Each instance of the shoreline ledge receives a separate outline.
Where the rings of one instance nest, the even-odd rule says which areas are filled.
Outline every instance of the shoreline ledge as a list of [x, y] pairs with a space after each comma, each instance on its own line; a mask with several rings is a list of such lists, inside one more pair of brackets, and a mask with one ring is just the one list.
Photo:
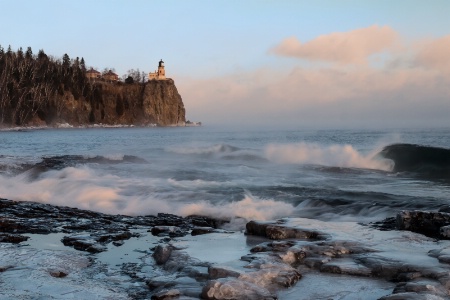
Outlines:
[[[221, 228], [228, 221], [200, 216], [181, 217], [169, 214], [159, 214], [155, 216], [135, 216], [113, 215], [47, 204], [0, 199], [0, 279], [2, 283], [1, 297], [11, 298], [36, 296], [63, 299], [265, 299], [323, 299], [337, 294], [363, 298], [390, 300], [397, 299], [448, 299], [450, 288], [450, 241], [445, 240], [449, 213], [443, 212], [400, 211], [396, 220], [388, 219], [372, 224], [359, 224], [355, 222], [330, 222], [301, 218], [288, 218], [271, 221], [248, 221], [245, 231], [231, 231]], [[441, 220], [441, 224], [431, 231], [425, 228], [432, 220]], [[425, 232], [429, 237], [409, 230]]]

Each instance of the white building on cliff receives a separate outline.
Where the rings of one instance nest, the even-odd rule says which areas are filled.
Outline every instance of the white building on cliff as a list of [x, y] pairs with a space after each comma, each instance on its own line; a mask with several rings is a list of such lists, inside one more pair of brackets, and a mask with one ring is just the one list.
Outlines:
[[165, 80], [166, 78], [165, 74], [164, 63], [161, 58], [158, 66], [158, 70], [154, 72], [150, 72], [148, 76], [148, 79], [151, 80]]

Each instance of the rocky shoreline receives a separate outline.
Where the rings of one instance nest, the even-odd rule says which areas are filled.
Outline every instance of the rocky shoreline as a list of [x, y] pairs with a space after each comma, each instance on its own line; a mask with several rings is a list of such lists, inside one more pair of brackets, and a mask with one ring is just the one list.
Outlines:
[[450, 214], [443, 212], [400, 211], [395, 219], [391, 218], [372, 224], [359, 224], [352, 222], [328, 222], [299, 218], [289, 218], [270, 222], [253, 221], [247, 222], [245, 232], [220, 229], [227, 221], [198, 216], [183, 217], [167, 214], [152, 216], [136, 216], [110, 215], [90, 211], [30, 202], [22, 202], [0, 199], [0, 295], [2, 299], [30, 298], [63, 299], [324, 299], [449, 299], [450, 283], [450, 246], [448, 230]]

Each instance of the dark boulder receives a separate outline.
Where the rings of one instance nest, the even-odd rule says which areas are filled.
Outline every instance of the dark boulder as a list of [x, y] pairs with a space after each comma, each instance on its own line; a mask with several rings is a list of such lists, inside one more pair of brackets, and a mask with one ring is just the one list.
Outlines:
[[172, 253], [172, 246], [168, 245], [159, 245], [155, 247], [154, 251], [153, 256], [157, 264], [160, 265], [165, 264], [169, 259]]
[[0, 233], [0, 242], [7, 243], [12, 243], [16, 244], [20, 243], [29, 239], [29, 237], [17, 234], [10, 234]]
[[418, 211], [402, 211], [397, 214], [397, 228], [401, 230], [406, 230], [414, 232], [423, 234], [430, 237], [446, 239], [450, 239], [450, 233], [446, 226], [450, 225], [450, 213], [440, 212]]

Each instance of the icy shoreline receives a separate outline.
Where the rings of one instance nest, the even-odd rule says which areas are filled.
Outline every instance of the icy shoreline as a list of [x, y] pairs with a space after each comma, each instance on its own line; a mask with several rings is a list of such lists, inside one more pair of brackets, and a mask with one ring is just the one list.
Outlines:
[[450, 242], [407, 231], [389, 230], [382, 226], [375, 227], [349, 222], [326, 222], [301, 218], [291, 218], [267, 222], [250, 221], [245, 231], [232, 232], [219, 229], [224, 221], [201, 217], [184, 218], [167, 214], [134, 217], [104, 214], [76, 209], [29, 202], [18, 202], [0, 199], [0, 285], [0, 299], [32, 298], [66, 299], [319, 299], [448, 299], [450, 284]]

